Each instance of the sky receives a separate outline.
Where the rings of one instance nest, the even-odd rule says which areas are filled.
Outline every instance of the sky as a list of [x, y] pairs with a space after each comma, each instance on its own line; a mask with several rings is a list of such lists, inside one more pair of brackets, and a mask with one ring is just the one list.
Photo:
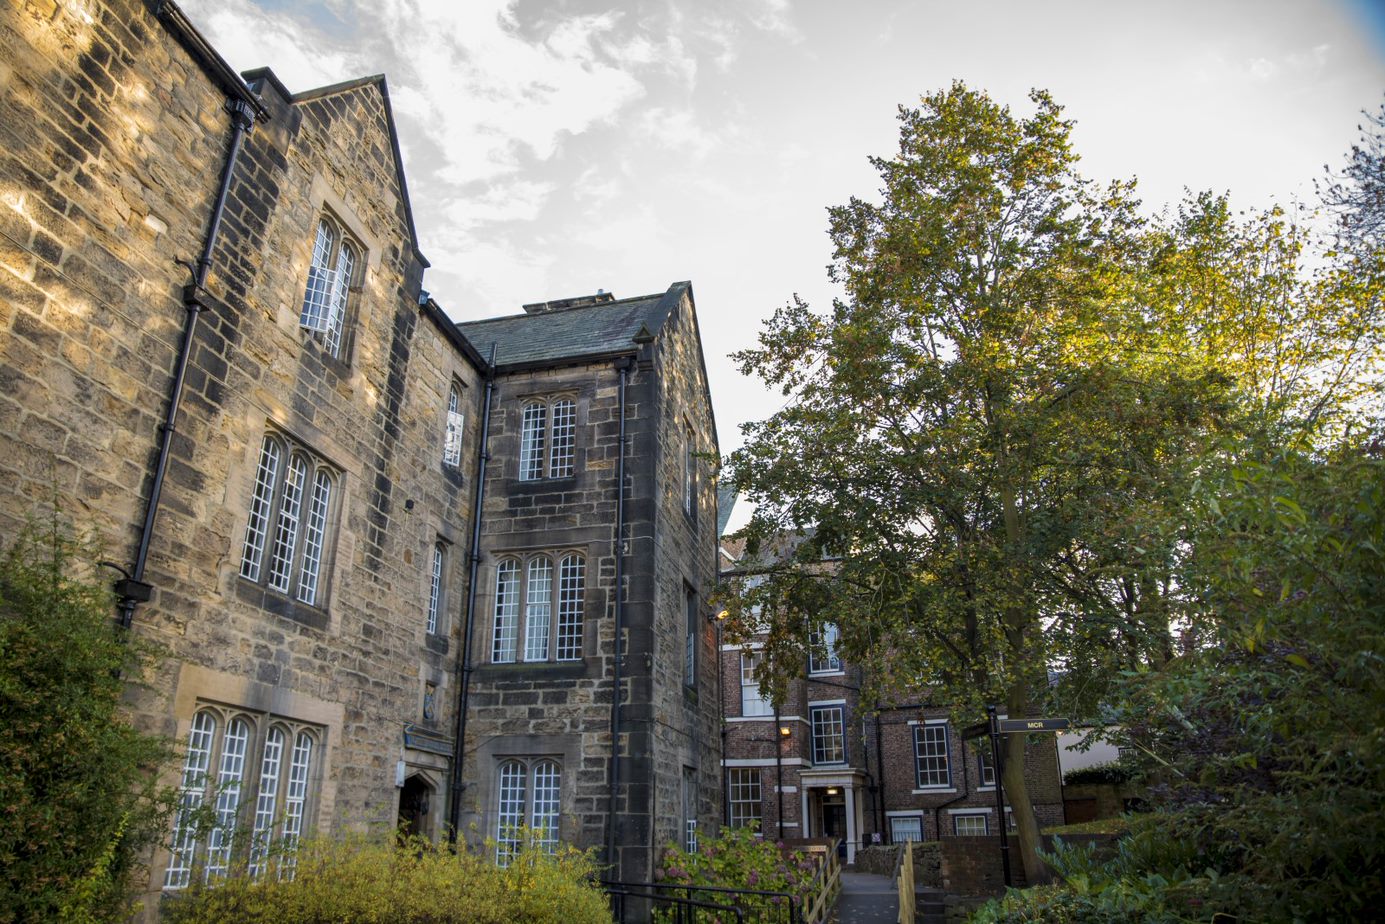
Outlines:
[[723, 454], [740, 445], [739, 423], [772, 415], [786, 399], [739, 375], [728, 353], [753, 346], [760, 323], [796, 293], [821, 309], [831, 304], [826, 207], [876, 195], [880, 183], [866, 157], [894, 153], [897, 108], [959, 79], [1025, 114], [1031, 87], [1048, 89], [1076, 123], [1073, 140], [1083, 174], [1098, 181], [1135, 177], [1150, 212], [1177, 202], [1186, 189], [1229, 192], [1240, 209], [1313, 199], [1313, 179], [1342, 164], [1365, 110], [1378, 108], [1385, 92], [1385, 0], [1150, 0], [1146, 2], [941, 0], [658, 0], [604, 4], [575, 0], [319, 0], [182, 0], [189, 17], [236, 69], [270, 66], [293, 93], [376, 73], [386, 73], [422, 252], [432, 261], [423, 284], [457, 322], [520, 312], [523, 303], [608, 291], [620, 298], [659, 292], [678, 280], [692, 280]]

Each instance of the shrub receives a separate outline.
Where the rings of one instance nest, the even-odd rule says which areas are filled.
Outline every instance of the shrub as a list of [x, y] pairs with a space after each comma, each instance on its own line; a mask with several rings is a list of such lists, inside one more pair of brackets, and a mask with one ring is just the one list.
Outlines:
[[149, 654], [136, 640], [119, 638], [111, 590], [94, 576], [94, 551], [77, 541], [57, 518], [45, 529], [29, 527], [0, 556], [0, 790], [0, 921], [124, 921], [130, 914], [131, 887], [145, 849], [163, 834], [174, 793], [157, 787], [156, 771], [173, 753], [165, 740], [135, 731], [121, 713], [122, 673], [137, 674]]
[[1071, 770], [1064, 776], [1064, 785], [1093, 784], [1104, 784], [1119, 785], [1129, 782], [1134, 776], [1133, 768], [1129, 765], [1117, 762], [1109, 762]]
[[497, 867], [491, 860], [466, 852], [455, 853], [415, 837], [397, 845], [394, 838], [346, 837], [305, 842], [298, 851], [296, 876], [290, 881], [266, 876], [256, 881], [243, 874], [199, 885], [164, 900], [164, 918], [173, 924], [354, 924], [594, 924], [611, 924], [606, 898], [593, 881], [596, 867], [589, 853], [563, 846], [552, 856], [526, 843], [506, 868]]
[[787, 900], [782, 897], [732, 893], [698, 892], [695, 887], [704, 886], [788, 893], [796, 898], [800, 908], [805, 908], [811, 896], [817, 861], [805, 851], [786, 851], [781, 845], [756, 837], [756, 827], [723, 828], [717, 837], [704, 839], [697, 851], [690, 853], [672, 844], [668, 845], [654, 874], [655, 879], [665, 885], [685, 885], [694, 887], [689, 895], [696, 900], [735, 905], [747, 912], [747, 918], [753, 920], [755, 912], [777, 912]]

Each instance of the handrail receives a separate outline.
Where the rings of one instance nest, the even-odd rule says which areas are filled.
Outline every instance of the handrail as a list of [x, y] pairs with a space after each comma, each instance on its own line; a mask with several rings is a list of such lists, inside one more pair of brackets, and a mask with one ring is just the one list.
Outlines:
[[814, 883], [821, 881], [821, 886], [816, 890], [816, 896], [805, 914], [805, 924], [821, 924], [826, 921], [832, 907], [832, 902], [840, 888], [840, 863], [838, 855], [840, 839], [835, 839], [824, 851], [809, 847], [809, 853], [824, 853], [824, 860], [814, 875]]
[[701, 885], [682, 883], [629, 882], [606, 880], [601, 880], [602, 886], [612, 886], [687, 891], [690, 898], [693, 891], [702, 891], [715, 893], [777, 897], [786, 898], [790, 913], [790, 924], [802, 924], [798, 898], [791, 892], [722, 886]]
[[906, 841], [901, 846], [901, 858], [897, 883], [898, 902], [899, 906], [898, 917], [898, 924], [915, 924], [916, 906], [913, 855], [913, 841]]
[[[633, 889], [656, 889], [656, 883], [609, 883], [603, 881], [606, 893], [612, 900], [612, 912], [620, 922], [624, 919], [624, 898], [642, 899], [655, 903], [669, 904], [679, 909], [708, 909], [733, 915], [737, 924], [744, 924], [744, 911], [737, 906], [697, 900], [669, 895], [652, 894], [648, 892], [633, 891]], [[690, 919], [680, 911], [677, 920], [682, 921]], [[615, 909], [617, 896], [621, 899], [619, 914]]]

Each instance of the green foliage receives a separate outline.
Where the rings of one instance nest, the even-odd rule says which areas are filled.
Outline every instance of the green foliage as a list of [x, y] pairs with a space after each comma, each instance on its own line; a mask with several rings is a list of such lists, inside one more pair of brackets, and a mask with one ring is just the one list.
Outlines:
[[400, 845], [390, 839], [355, 837], [304, 842], [298, 851], [296, 876], [290, 881], [267, 876], [256, 881], [243, 874], [194, 887], [164, 900], [164, 919], [174, 924], [222, 924], [227, 921], [272, 924], [595, 924], [610, 924], [607, 897], [593, 882], [597, 868], [590, 854], [566, 846], [549, 856], [527, 837], [507, 868], [500, 868], [488, 859], [468, 852], [453, 853], [416, 837]]
[[1110, 784], [1117, 785], [1129, 782], [1134, 776], [1134, 768], [1127, 763], [1109, 762], [1068, 771], [1064, 776], [1064, 785], [1087, 784]]
[[[809, 906], [813, 897], [814, 876], [818, 863], [810, 854], [800, 851], [787, 851], [774, 842], [757, 837], [754, 827], [722, 828], [717, 838], [704, 839], [695, 853], [689, 853], [670, 843], [665, 849], [655, 874], [656, 881], [666, 885], [679, 884], [783, 892], [796, 897], [800, 910]], [[775, 896], [698, 892], [695, 887], [689, 895], [696, 900], [735, 905], [743, 909], [751, 920], [757, 912], [781, 913], [786, 899]], [[681, 898], [686, 893], [676, 892]]]
[[138, 674], [148, 652], [117, 637], [111, 592], [92, 576], [93, 552], [77, 543], [56, 520], [45, 530], [30, 528], [4, 550], [0, 566], [0, 796], [0, 921], [120, 921], [128, 917], [132, 882], [145, 848], [163, 833], [173, 794], [156, 786], [155, 772], [172, 754], [165, 740], [136, 732], [119, 711], [124, 683], [116, 673]]
[[1259, 462], [1241, 462], [1204, 490], [1193, 513], [1198, 551], [1184, 578], [1209, 607], [1202, 643], [1161, 673], [1131, 676], [1121, 715], [1128, 738], [1165, 779], [1164, 837], [1200, 845], [1200, 863], [1218, 872], [1217, 906], [1263, 920], [1343, 920], [1363, 917], [1385, 887], [1385, 615], [1385, 462], [1376, 446], [1346, 446], [1333, 455], [1280, 454]]

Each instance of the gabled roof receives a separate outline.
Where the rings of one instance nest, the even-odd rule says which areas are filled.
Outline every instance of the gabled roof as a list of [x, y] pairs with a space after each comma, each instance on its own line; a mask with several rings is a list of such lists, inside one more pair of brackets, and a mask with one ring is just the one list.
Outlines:
[[[375, 87], [381, 96], [396, 175], [413, 253], [424, 267], [432, 265], [419, 249], [418, 240], [399, 143], [395, 119], [393, 115], [385, 74], [378, 74], [359, 78], [294, 94], [289, 98], [295, 105], [371, 86]], [[277, 83], [277, 79], [267, 67], [246, 73], [258, 75], [264, 74]]]
[[666, 292], [569, 308], [501, 317], [461, 323], [456, 326], [481, 355], [488, 355], [491, 345], [495, 344], [495, 365], [499, 370], [591, 360], [636, 352], [639, 347], [635, 337], [657, 336], [669, 314], [690, 287], [689, 282], [676, 282]]

